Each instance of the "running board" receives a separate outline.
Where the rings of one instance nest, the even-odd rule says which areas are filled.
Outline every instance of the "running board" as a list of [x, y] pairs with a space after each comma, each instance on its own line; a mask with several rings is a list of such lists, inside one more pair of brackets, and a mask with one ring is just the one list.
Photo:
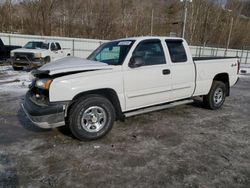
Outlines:
[[155, 106], [141, 109], [133, 111], [127, 112], [124, 113], [125, 117], [129, 117], [137, 115], [151, 112], [156, 111], [157, 111], [173, 107], [186, 104], [191, 103], [195, 100], [192, 99], [187, 99], [189, 100], [184, 100], [170, 103], [162, 105]]

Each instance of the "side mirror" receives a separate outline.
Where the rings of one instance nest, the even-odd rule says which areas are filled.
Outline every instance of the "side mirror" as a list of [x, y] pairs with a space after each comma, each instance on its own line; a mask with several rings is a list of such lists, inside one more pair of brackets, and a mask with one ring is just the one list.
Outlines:
[[140, 67], [144, 65], [145, 65], [145, 61], [144, 61], [143, 57], [139, 56], [132, 56], [131, 58], [128, 66], [131, 68], [135, 68]]

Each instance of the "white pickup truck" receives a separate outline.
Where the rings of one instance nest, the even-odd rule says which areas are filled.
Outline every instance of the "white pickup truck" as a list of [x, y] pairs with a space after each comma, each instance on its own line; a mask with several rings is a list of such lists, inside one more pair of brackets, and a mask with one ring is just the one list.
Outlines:
[[54, 61], [71, 55], [71, 50], [69, 49], [62, 49], [60, 44], [58, 43], [60, 42], [52, 41], [30, 41], [22, 48], [16, 49], [11, 51], [11, 59], [12, 65], [14, 70], [21, 70], [24, 68], [36, 68], [41, 66], [52, 61]]
[[83, 59], [74, 57], [68, 57], [57, 61], [51, 64], [47, 64], [37, 70], [32, 72], [34, 78], [29, 90], [26, 95], [25, 100], [22, 106], [26, 114], [33, 123], [42, 128], [52, 128], [65, 125], [68, 125], [74, 136], [81, 140], [86, 139], [96, 139], [105, 135], [112, 127], [115, 120], [122, 120], [127, 117], [139, 114], [163, 109], [182, 104], [191, 103], [194, 96], [202, 96], [206, 107], [214, 110], [220, 108], [223, 104], [226, 98], [230, 93], [230, 87], [234, 85], [238, 79], [239, 63], [237, 58], [192, 58], [189, 48], [185, 40], [180, 38], [154, 37], [139, 37], [135, 38], [127, 38], [113, 41], [103, 44], [92, 53], [87, 59]]

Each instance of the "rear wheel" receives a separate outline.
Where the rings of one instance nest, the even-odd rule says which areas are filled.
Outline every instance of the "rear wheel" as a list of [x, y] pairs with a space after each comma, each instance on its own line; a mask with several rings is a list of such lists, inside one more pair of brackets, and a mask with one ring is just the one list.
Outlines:
[[103, 136], [108, 133], [111, 129], [114, 123], [115, 119], [115, 111], [113, 106], [109, 100], [101, 96], [97, 95], [91, 95], [84, 98], [80, 98], [75, 102], [70, 110], [69, 115], [69, 127], [73, 135], [80, 140], [84, 140], [86, 139], [90, 140], [97, 139]]
[[203, 97], [203, 101], [206, 107], [209, 108], [213, 110], [219, 109], [223, 104], [225, 100], [226, 96], [226, 86], [223, 82], [219, 81], [214, 81], [211, 88], [209, 94]]

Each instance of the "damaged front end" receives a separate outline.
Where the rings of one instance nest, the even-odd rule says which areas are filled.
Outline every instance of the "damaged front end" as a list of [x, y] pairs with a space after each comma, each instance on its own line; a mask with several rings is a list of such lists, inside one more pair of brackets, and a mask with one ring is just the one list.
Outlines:
[[31, 73], [33, 78], [29, 90], [26, 94], [24, 102], [22, 105], [22, 107], [24, 111], [27, 116], [33, 123], [39, 127], [44, 128], [53, 128], [65, 125], [65, 110], [67, 103], [68, 102], [63, 102], [51, 103], [49, 99], [49, 89], [50, 85], [53, 81], [53, 78], [49, 76], [49, 71], [42, 71], [36, 70]]

